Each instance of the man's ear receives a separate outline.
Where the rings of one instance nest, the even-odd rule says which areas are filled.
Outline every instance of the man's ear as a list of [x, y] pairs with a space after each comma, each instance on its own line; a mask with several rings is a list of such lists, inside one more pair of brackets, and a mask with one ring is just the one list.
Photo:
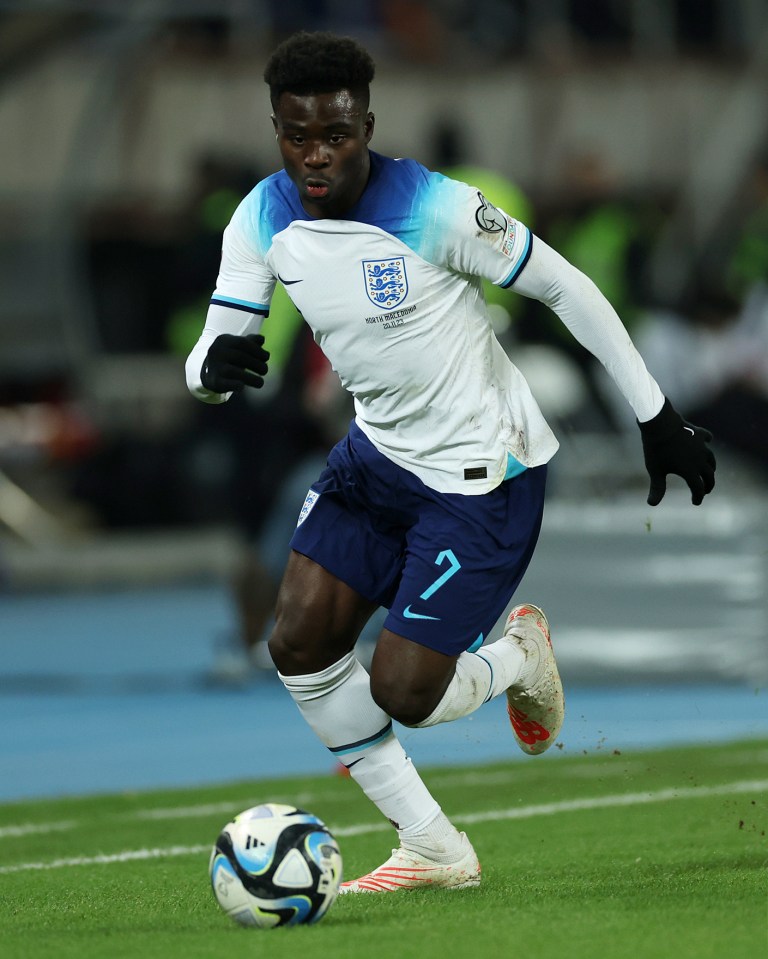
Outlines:
[[368, 112], [364, 125], [365, 142], [369, 143], [373, 135], [375, 123], [375, 116], [372, 112]]
[[277, 138], [278, 134], [278, 122], [277, 118], [275, 114], [271, 114], [271, 119], [276, 138]]

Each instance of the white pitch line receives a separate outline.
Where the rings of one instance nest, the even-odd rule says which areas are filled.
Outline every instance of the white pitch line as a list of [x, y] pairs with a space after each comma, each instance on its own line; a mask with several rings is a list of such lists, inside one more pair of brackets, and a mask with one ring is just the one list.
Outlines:
[[613, 796], [586, 798], [532, 806], [528, 806], [456, 816], [457, 820], [469, 824], [502, 819], [520, 819], [569, 812], [614, 807], [647, 804], [680, 799], [686, 799], [766, 791], [768, 787], [768, 780], [738, 782], [709, 787], [672, 787], [655, 792], [618, 794]]
[[204, 817], [209, 815], [218, 814], [233, 816], [237, 811], [231, 801], [223, 801], [221, 802], [184, 807], [174, 807], [139, 810], [134, 814], [136, 819], [151, 820], [160, 820], [182, 818]]
[[[135, 819], [152, 821], [204, 817], [220, 813], [231, 818], [249, 804], [254, 805], [267, 800], [253, 798], [239, 802], [227, 801], [189, 806], [166, 807], [138, 810], [131, 814]], [[475, 771], [458, 773], [449, 771], [435, 773], [428, 778], [430, 786], [447, 788], [464, 785], [490, 785], [524, 781], [529, 768], [519, 766], [513, 769], [488, 772]], [[629, 759], [620, 763], [606, 762], [584, 767], [575, 766], [558, 770], [560, 777], [593, 778], [623, 775], [629, 770], [639, 768], [642, 763]], [[347, 795], [322, 790], [291, 795], [278, 793], [270, 797], [270, 801], [293, 804], [303, 808], [311, 808], [314, 802], [332, 801], [337, 805], [341, 802], [352, 802], [357, 800], [359, 793], [351, 791]], [[0, 827], [0, 839], [53, 831], [62, 831], [74, 828], [79, 824], [74, 820], [55, 823], [25, 824], [4, 827]], [[757, 751], [753, 750], [715, 760], [723, 764], [751, 765], [768, 761], [768, 750]], [[353, 827], [357, 830], [368, 827]]]
[[[231, 818], [241, 810], [247, 808], [247, 804], [255, 806], [268, 800], [253, 798], [238, 804], [228, 801], [184, 807], [169, 807], [139, 810], [134, 813], [135, 818], [145, 820], [159, 820], [202, 817], [221, 813]], [[271, 802], [282, 802], [304, 808], [320, 801], [331, 801], [335, 803], [358, 800], [357, 792], [344, 796], [330, 792], [301, 792], [290, 796], [279, 792], [269, 797]]]
[[[481, 822], [531, 818], [569, 812], [663, 802], [681, 799], [690, 799], [768, 791], [768, 780], [748, 780], [714, 786], [669, 788], [654, 792], [630, 793], [570, 800], [559, 802], [475, 813], [457, 814], [454, 818], [459, 822], [469, 824]], [[118, 853], [86, 857], [75, 857], [44, 862], [26, 863], [0, 867], [0, 875], [27, 871], [48, 870], [73, 866], [99, 865], [198, 854], [211, 851], [212, 844], [148, 849], [129, 850]], [[391, 828], [384, 822], [330, 828], [335, 837], [347, 837], [382, 831]]]
[[160, 858], [174, 857], [211, 851], [212, 844], [203, 845], [129, 850], [113, 854], [106, 854], [89, 857], [80, 857], [64, 858], [46, 862], [27, 863], [10, 866], [0, 867], [0, 874], [6, 874], [27, 871], [47, 870], [75, 866], [99, 865]]
[[4, 827], [0, 827], [0, 838], [15, 838], [33, 834], [37, 834], [58, 831], [63, 831], [71, 829], [76, 825], [75, 821], [66, 821], [43, 823], [37, 824], [29, 823]]

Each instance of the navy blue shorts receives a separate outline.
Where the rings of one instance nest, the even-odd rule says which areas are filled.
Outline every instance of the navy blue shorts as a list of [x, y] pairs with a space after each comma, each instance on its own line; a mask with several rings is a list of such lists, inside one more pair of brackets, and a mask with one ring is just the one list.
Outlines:
[[367, 599], [390, 610], [383, 625], [392, 632], [450, 656], [480, 645], [503, 613], [528, 566], [539, 535], [545, 494], [546, 466], [529, 468], [485, 495], [445, 494], [430, 489], [419, 478], [382, 455], [353, 422], [348, 435], [331, 450], [327, 466], [307, 494], [290, 547], [313, 560]]

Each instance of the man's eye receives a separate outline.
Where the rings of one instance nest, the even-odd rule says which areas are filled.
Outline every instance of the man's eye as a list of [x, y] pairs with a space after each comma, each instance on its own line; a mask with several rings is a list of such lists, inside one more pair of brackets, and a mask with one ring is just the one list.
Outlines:
[[345, 136], [342, 134], [335, 134], [330, 137], [330, 142], [336, 144], [343, 142], [345, 140]]

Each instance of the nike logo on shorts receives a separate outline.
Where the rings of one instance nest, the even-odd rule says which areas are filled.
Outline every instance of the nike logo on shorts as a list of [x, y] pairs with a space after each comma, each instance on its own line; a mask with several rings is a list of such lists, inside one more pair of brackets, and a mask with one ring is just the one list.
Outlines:
[[284, 286], [295, 284], [302, 281], [302, 279], [288, 280], [283, 278], [278, 274], [278, 279]]
[[412, 613], [410, 603], [403, 611], [403, 615], [405, 618], [440, 621], [438, 620], [441, 618], [413, 612]]

